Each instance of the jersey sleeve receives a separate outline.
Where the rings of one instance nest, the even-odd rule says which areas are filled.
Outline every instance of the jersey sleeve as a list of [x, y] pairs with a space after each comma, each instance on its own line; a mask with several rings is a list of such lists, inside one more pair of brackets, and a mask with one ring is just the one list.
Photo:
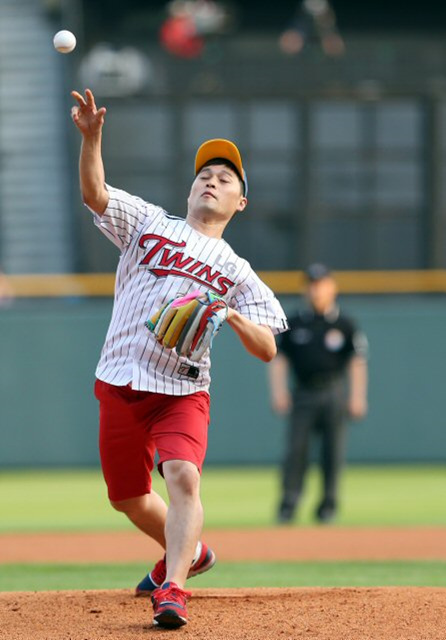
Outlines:
[[152, 219], [161, 214], [162, 209], [122, 190], [106, 185], [107, 190], [109, 194], [109, 201], [106, 210], [102, 215], [98, 215], [88, 207], [93, 214], [95, 224], [118, 248], [122, 250], [129, 245], [133, 236], [148, 219]]
[[275, 296], [272, 290], [250, 269], [249, 275], [241, 284], [236, 287], [233, 295], [230, 300], [229, 305], [233, 308], [256, 324], [269, 326], [275, 335], [288, 330], [288, 324], [286, 316], [280, 303]]

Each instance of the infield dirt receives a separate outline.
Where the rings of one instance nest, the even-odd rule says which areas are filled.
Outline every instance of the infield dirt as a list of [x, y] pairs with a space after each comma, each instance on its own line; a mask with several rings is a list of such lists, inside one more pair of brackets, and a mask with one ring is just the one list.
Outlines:
[[[352, 528], [320, 527], [298, 528], [290, 526], [251, 530], [205, 530], [204, 539], [216, 551], [218, 559], [224, 561], [330, 560], [377, 560], [446, 559], [446, 528], [441, 527], [397, 528]], [[135, 529], [121, 532], [6, 534], [0, 535], [0, 563], [59, 562], [129, 562], [159, 560], [161, 549], [159, 545]]]
[[[189, 625], [175, 631], [165, 631], [152, 626], [151, 605], [148, 599], [134, 597], [132, 590], [27, 592], [0, 593], [0, 640], [139, 640], [172, 636], [202, 640], [361, 640], [446, 640], [446, 588], [384, 587], [384, 588], [192, 589], [193, 596], [188, 606], [190, 618]], [[220, 560], [377, 559], [446, 559], [445, 529], [346, 529], [328, 528], [298, 529], [289, 527], [255, 531], [208, 531], [205, 538], [216, 550]], [[137, 532], [105, 534], [25, 534], [0, 536], [0, 563], [17, 562], [125, 561], [157, 559], [160, 550]]]
[[446, 601], [445, 590], [421, 588], [298, 588], [300, 589], [194, 590], [194, 595], [189, 604], [190, 624], [175, 631], [165, 631], [151, 626], [151, 606], [147, 599], [135, 598], [130, 592], [120, 590], [23, 593], [0, 593], [1, 626], [0, 639], [8, 640], [140, 640], [168, 635], [199, 640], [289, 640], [301, 639], [338, 640], [445, 640]]

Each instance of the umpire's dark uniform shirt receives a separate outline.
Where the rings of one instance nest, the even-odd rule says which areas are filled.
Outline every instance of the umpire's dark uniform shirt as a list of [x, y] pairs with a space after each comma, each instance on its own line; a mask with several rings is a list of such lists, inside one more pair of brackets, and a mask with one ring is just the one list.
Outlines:
[[278, 348], [288, 359], [295, 376], [298, 385], [307, 389], [315, 389], [322, 388], [344, 377], [349, 361], [354, 354], [366, 356], [366, 338], [358, 332], [353, 321], [346, 316], [341, 314], [336, 306], [329, 314], [320, 315], [309, 309], [303, 310], [289, 319], [290, 330], [280, 335], [278, 339]]

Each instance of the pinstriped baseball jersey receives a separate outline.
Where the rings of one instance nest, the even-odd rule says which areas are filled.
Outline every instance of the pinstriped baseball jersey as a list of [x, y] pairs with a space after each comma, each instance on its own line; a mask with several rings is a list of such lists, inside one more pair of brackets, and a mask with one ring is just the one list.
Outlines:
[[121, 386], [131, 383], [133, 389], [173, 395], [185, 395], [208, 389], [210, 382], [210, 365], [209, 352], [197, 363], [192, 363], [172, 350], [161, 347], [144, 325], [145, 321], [166, 302], [178, 295], [184, 295], [193, 290], [212, 291], [225, 299], [228, 304], [255, 323], [270, 326], [275, 334], [288, 329], [286, 317], [280, 304], [272, 292], [256, 275], [247, 261], [239, 257], [223, 239], [212, 238], [197, 232], [182, 218], [171, 216], [161, 208], [123, 191], [107, 186], [110, 198], [107, 208], [102, 216], [94, 214], [94, 222], [101, 230], [121, 251], [116, 277], [114, 306], [111, 320], [96, 372], [98, 378], [110, 384]]

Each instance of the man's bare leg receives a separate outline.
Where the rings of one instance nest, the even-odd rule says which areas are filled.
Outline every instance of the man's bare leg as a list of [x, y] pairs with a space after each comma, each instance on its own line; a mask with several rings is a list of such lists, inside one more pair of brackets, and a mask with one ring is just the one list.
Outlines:
[[170, 501], [167, 513], [165, 532], [166, 542], [166, 557], [167, 567], [166, 582], [174, 582], [181, 588], [183, 588], [202, 531], [203, 521], [203, 510], [200, 497], [200, 475], [196, 466], [190, 462], [178, 460], [163, 462], [163, 474], [165, 479]]
[[146, 494], [133, 498], [121, 501], [111, 501], [112, 506], [118, 511], [125, 513], [126, 515], [135, 526], [155, 540], [165, 549], [166, 547], [165, 529], [167, 512], [167, 506], [163, 499], [153, 490], [150, 494]]

